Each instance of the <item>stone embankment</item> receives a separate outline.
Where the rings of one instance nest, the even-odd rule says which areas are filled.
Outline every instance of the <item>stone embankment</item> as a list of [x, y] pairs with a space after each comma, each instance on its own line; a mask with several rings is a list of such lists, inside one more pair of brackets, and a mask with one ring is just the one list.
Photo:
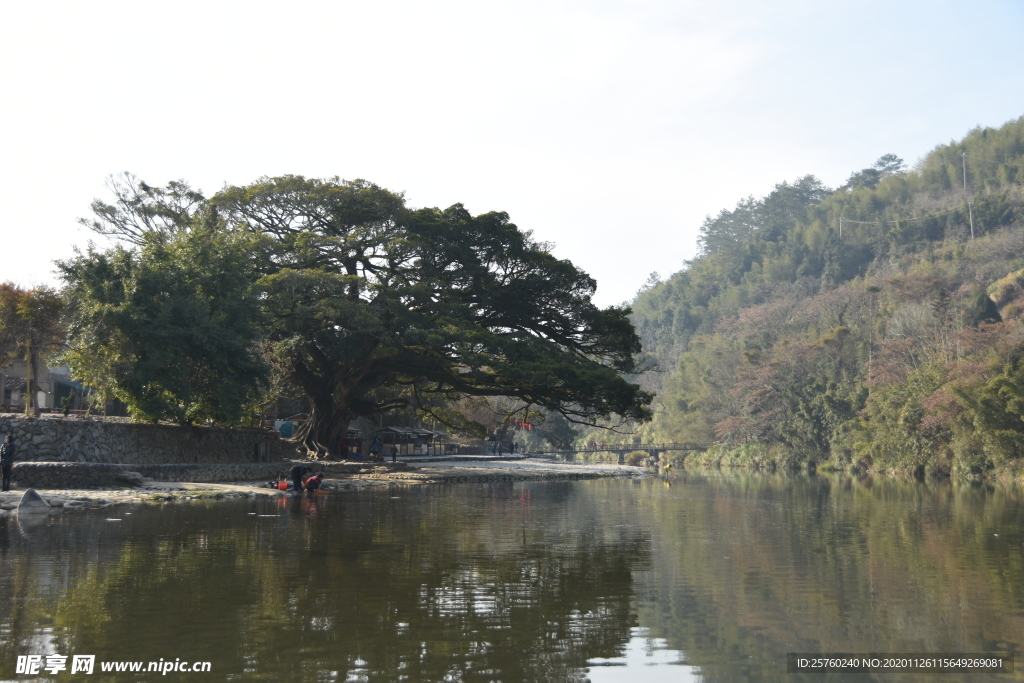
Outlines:
[[0, 435], [12, 434], [18, 446], [18, 461], [124, 464], [213, 463], [268, 463], [295, 455], [292, 445], [285, 441], [273, 430], [254, 428], [224, 428], [135, 423], [126, 420], [53, 415], [30, 417], [9, 413], [0, 415]]

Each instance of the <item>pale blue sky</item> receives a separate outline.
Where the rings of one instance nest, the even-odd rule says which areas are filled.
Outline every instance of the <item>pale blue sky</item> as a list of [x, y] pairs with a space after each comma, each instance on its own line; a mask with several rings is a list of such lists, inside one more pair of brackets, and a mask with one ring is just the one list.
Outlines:
[[0, 13], [3, 162], [0, 168], [0, 281], [53, 282], [51, 262], [94, 237], [76, 224], [111, 173], [130, 170], [154, 185], [182, 177], [210, 194], [226, 183], [247, 183], [262, 175], [296, 174], [368, 179], [405, 194], [413, 206], [445, 206], [461, 200], [473, 213], [499, 209], [597, 278], [599, 304], [628, 299], [654, 269], [667, 276], [694, 254], [699, 221], [745, 196], [765, 194], [776, 182], [812, 172], [833, 186], [888, 151], [914, 162], [937, 144], [960, 137], [976, 124], [996, 126], [1024, 114], [1024, 72], [1020, 55], [1024, 4], [1017, 1], [648, 2], [581, 2], [250, 2], [180, 2], [7, 3]]

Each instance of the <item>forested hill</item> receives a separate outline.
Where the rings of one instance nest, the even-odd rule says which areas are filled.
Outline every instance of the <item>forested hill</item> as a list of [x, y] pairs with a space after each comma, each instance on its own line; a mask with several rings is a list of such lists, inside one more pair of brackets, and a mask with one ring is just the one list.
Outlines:
[[742, 199], [734, 208], [706, 218], [700, 230], [700, 255], [664, 282], [654, 282], [633, 301], [633, 316], [646, 350], [659, 366], [643, 380], [661, 390], [657, 416], [645, 436], [658, 440], [712, 441], [723, 445], [716, 452], [754, 460], [804, 459], [863, 468], [928, 468], [976, 472], [1012, 464], [1024, 454], [1024, 339], [1020, 319], [1024, 298], [1024, 116], [999, 128], [976, 128], [962, 140], [937, 147], [910, 171], [896, 155], [884, 154], [873, 167], [853, 173], [845, 185], [832, 191], [812, 176], [778, 184], [767, 197]]

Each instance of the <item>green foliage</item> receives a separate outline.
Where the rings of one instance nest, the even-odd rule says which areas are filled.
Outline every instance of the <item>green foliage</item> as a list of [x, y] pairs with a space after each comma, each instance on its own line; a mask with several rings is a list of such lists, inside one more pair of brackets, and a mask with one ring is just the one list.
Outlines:
[[731, 445], [722, 444], [716, 445], [704, 452], [698, 452], [688, 455], [683, 463], [717, 467], [738, 467], [758, 469], [776, 469], [797, 470], [814, 463], [805, 459], [796, 451], [781, 444], [768, 444], [756, 442], [745, 442]]
[[651, 456], [645, 451], [633, 451], [625, 455], [624, 460], [625, 464], [630, 466], [639, 467], [644, 466], [651, 462]]
[[574, 447], [575, 442], [581, 433], [565, 417], [558, 413], [552, 413], [547, 415], [544, 421], [537, 428], [538, 434], [555, 449], [570, 449]]
[[[608, 419], [613, 413], [644, 420], [650, 398], [618, 375], [631, 370], [640, 346], [624, 309], [598, 310], [590, 301], [596, 283], [569, 262], [557, 259], [499, 212], [473, 216], [461, 206], [406, 212], [400, 197], [363, 181], [318, 180], [289, 176], [226, 189], [212, 200], [234, 226], [256, 237], [265, 274], [260, 283], [267, 310], [267, 337], [294, 382], [308, 395], [313, 407], [304, 441], [311, 452], [331, 452], [350, 420], [440, 396], [451, 402], [463, 396], [505, 396], [580, 420]], [[396, 384], [409, 388], [405, 396], [381, 401], [380, 389]], [[444, 411], [433, 411], [433, 416], [458, 427]]]
[[93, 249], [59, 264], [76, 308], [66, 358], [76, 376], [125, 403], [135, 418], [147, 420], [168, 420], [183, 424], [206, 422], [237, 424], [243, 420], [267, 380], [267, 368], [255, 352], [259, 307], [248, 240], [224, 230], [196, 229], [160, 239], [148, 236], [137, 250], [117, 248], [105, 253]]
[[[454, 428], [478, 433], [483, 423], [456, 412], [464, 397], [503, 397], [516, 401], [518, 410], [540, 409], [589, 424], [616, 416], [637, 421], [649, 419], [651, 395], [621, 376], [633, 371], [640, 345], [625, 308], [598, 309], [591, 300], [597, 283], [567, 260], [559, 260], [499, 211], [472, 217], [461, 205], [408, 211], [401, 196], [367, 182], [287, 176], [261, 179], [248, 186], [228, 187], [207, 201], [179, 181], [160, 191], [129, 177], [113, 183], [115, 204], [95, 203], [94, 229], [138, 245], [135, 251], [92, 252], [64, 265], [65, 276], [84, 305], [75, 332], [75, 368], [93, 383], [106, 382], [139, 416], [232, 420], [260, 387], [266, 374], [252, 347], [257, 340], [276, 371], [306, 395], [312, 408], [297, 437], [312, 454], [336, 454], [351, 420], [411, 406]], [[247, 384], [234, 380], [248, 372]]]
[[866, 412], [868, 441], [859, 443], [858, 454], [899, 469], [911, 469], [923, 464], [939, 450], [941, 442], [948, 439], [948, 425], [937, 424], [929, 430], [924, 422], [927, 414], [923, 402], [942, 386], [946, 379], [945, 373], [936, 365], [927, 365], [921, 369], [911, 373], [905, 382], [888, 383], [874, 391], [867, 403]]
[[[681, 271], [642, 290], [632, 304], [634, 320], [646, 352], [662, 372], [642, 379], [660, 390], [652, 439], [719, 442], [726, 453], [750, 443], [787, 448], [802, 462], [833, 460], [835, 466], [948, 471], [974, 457], [1004, 464], [1017, 458], [1008, 441], [982, 435], [981, 417], [970, 418], [954, 389], [978, 402], [985, 393], [976, 379], [991, 380], [1002, 371], [984, 361], [987, 345], [1010, 345], [1024, 307], [1024, 281], [1019, 276], [1024, 257], [1020, 220], [1024, 215], [1024, 116], [997, 129], [975, 129], [959, 142], [938, 147], [909, 172], [898, 157], [889, 153], [832, 192], [811, 176], [779, 185], [764, 199], [746, 198], [701, 225], [700, 255]], [[1000, 397], [1010, 391], [1003, 382]]]
[[108, 179], [107, 186], [114, 198], [112, 205], [97, 199], [91, 205], [95, 219], [79, 219], [79, 223], [100, 234], [122, 240], [140, 246], [154, 240], [163, 241], [189, 229], [205, 201], [203, 195], [183, 181], [172, 181], [164, 188], [151, 187], [131, 174], [126, 172], [118, 176], [112, 176]]
[[872, 190], [876, 188], [883, 178], [901, 173], [905, 170], [905, 165], [902, 159], [892, 153], [888, 153], [879, 158], [872, 167], [861, 170], [852, 174], [844, 187], [851, 188], [865, 188]]
[[[984, 460], [977, 462], [978, 458], [972, 458], [971, 467], [976, 471], [990, 468], [1024, 457], [1024, 347], [1015, 350], [1011, 359], [1003, 365], [994, 376], [988, 376], [979, 387], [959, 387], [954, 391], [965, 407], [965, 419], [972, 426], [975, 437], [980, 442]], [[971, 449], [975, 452], [966, 455], [977, 455], [977, 449]]]
[[975, 286], [970, 289], [966, 301], [964, 311], [966, 317], [965, 322], [975, 327], [982, 322], [1001, 322], [1002, 319], [995, 301], [981, 287]]
[[[62, 348], [65, 331], [66, 302], [60, 294], [51, 288], [43, 286], [27, 290], [8, 282], [0, 284], [0, 353], [10, 358], [22, 357], [26, 362], [30, 377], [35, 378], [42, 361], [57, 354]], [[27, 414], [31, 410], [35, 396], [31, 386], [27, 386], [25, 408]]]
[[8, 282], [0, 284], [0, 352], [9, 356], [26, 358], [25, 353], [34, 354], [38, 358], [57, 352], [62, 346], [65, 303], [58, 292], [45, 286], [26, 290]]

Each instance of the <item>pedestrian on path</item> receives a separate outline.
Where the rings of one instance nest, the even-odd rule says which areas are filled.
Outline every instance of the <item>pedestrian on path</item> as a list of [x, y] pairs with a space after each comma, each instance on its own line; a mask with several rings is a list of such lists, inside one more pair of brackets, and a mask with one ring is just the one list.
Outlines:
[[3, 445], [0, 448], [0, 469], [2, 469], [2, 491], [9, 491], [12, 467], [16, 456], [17, 450], [12, 434], [6, 434]]

